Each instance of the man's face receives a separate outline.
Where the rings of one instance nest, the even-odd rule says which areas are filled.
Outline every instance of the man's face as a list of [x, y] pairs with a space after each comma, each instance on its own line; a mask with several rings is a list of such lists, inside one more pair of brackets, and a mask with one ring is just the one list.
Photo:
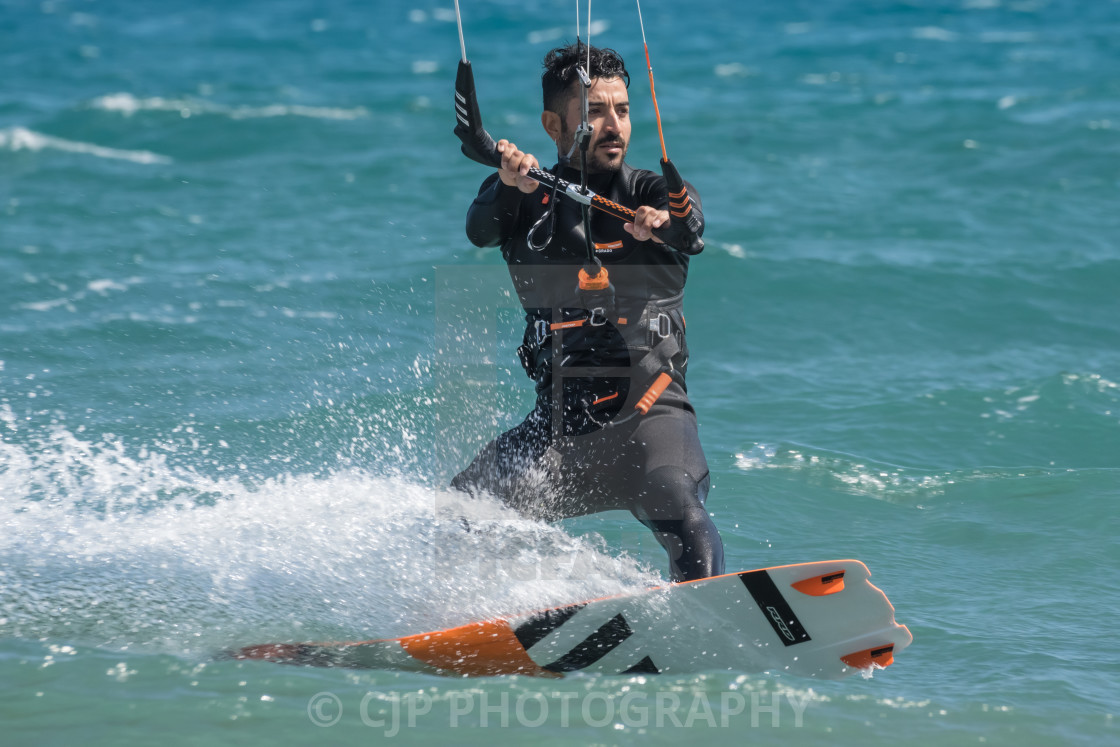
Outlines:
[[[594, 128], [588, 151], [588, 174], [618, 171], [624, 161], [631, 134], [628, 93], [623, 78], [594, 78], [588, 93], [589, 107], [588, 121]], [[566, 115], [561, 119], [561, 135], [559, 147], [561, 154], [567, 153], [574, 141], [575, 134], [581, 122], [581, 97], [578, 89], [582, 85], [577, 79], [573, 84], [574, 95], [569, 98]], [[578, 148], [572, 159], [578, 165], [580, 154]]]

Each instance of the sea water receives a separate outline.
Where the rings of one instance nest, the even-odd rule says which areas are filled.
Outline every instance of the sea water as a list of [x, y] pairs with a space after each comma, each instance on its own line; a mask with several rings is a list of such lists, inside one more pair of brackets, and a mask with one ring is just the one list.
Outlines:
[[[693, 261], [686, 306], [692, 355], [689, 384], [713, 478], [708, 507], [725, 541], [728, 571], [852, 556], [866, 562], [916, 640], [889, 669], [832, 683], [732, 670], [673, 676], [454, 679], [404, 673], [309, 669], [222, 659], [225, 649], [269, 641], [354, 640], [401, 635], [658, 584], [666, 577], [661, 549], [626, 513], [549, 524], [520, 520], [487, 500], [465, 503], [445, 487], [482, 444], [524, 415], [532, 392], [513, 355], [522, 325], [497, 253], [467, 244], [463, 212], [488, 170], [462, 157], [453, 134], [452, 88], [459, 48], [451, 2], [0, 0], [0, 743], [18, 745], [401, 743], [678, 744], [1117, 744], [1120, 486], [1120, 6], [1115, 0], [819, 0], [650, 4], [643, 9], [670, 157], [704, 197], [707, 250]], [[464, 0], [465, 35], [487, 128], [552, 162], [539, 121], [539, 61], [549, 48], [575, 39], [575, 8], [569, 2]], [[592, 5], [592, 43], [616, 48], [630, 61], [634, 132], [629, 161], [654, 169], [660, 156], [635, 7], [624, 2]]]

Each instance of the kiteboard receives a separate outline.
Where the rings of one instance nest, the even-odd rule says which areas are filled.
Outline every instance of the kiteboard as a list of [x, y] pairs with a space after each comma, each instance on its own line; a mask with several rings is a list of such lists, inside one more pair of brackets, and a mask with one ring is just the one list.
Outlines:
[[767, 672], [831, 679], [892, 664], [894, 656], [913, 641], [908, 629], [894, 621], [894, 610], [884, 593], [870, 583], [868, 567], [856, 560], [837, 560], [753, 570], [647, 589], [642, 591], [397, 638], [351, 642], [277, 643], [250, 646], [231, 653], [234, 658], [316, 666], [402, 670], [458, 676], [526, 675], [557, 678], [572, 672], [593, 672], [611, 675], [680, 674], [725, 670], [748, 673]]

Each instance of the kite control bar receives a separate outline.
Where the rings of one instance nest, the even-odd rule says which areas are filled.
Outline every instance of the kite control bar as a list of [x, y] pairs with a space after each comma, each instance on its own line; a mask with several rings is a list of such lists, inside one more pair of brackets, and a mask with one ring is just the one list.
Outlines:
[[[494, 140], [482, 125], [471, 63], [464, 58], [459, 61], [455, 89], [455, 104], [457, 123], [454, 131], [462, 143], [462, 152], [476, 162], [495, 168], [501, 168], [501, 158]], [[670, 197], [670, 223], [654, 230], [653, 234], [669, 246], [690, 255], [698, 254], [705, 245], [698, 234], [699, 222], [680, 175], [669, 161], [661, 161]], [[536, 167], [532, 167], [526, 176], [551, 187], [580, 204], [588, 206], [626, 222], [633, 222], [636, 214], [633, 210]]]

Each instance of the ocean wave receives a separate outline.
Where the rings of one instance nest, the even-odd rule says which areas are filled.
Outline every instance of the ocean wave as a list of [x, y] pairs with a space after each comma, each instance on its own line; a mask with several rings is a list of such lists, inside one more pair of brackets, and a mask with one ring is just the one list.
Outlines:
[[[77, 304], [90, 298], [92, 293], [102, 297], [106, 297], [113, 293], [121, 293], [126, 292], [133, 286], [145, 282], [143, 278], [133, 276], [121, 279], [99, 278], [89, 280], [83, 290], [78, 290], [61, 297], [52, 298], [16, 303], [13, 308], [39, 312], [46, 312], [61, 307], [70, 312], [77, 312]], [[68, 285], [51, 283], [59, 290], [65, 292], [69, 291]], [[30, 277], [31, 282], [38, 283], [40, 278]]]
[[985, 492], [978, 486], [999, 485], [1002, 496], [1009, 497], [1045, 494], [1062, 495], [1079, 486], [1091, 483], [1106, 484], [1115, 480], [1116, 470], [1108, 467], [1086, 468], [991, 466], [939, 470], [902, 466], [848, 454], [793, 444], [758, 444], [734, 455], [734, 465], [739, 471], [778, 470], [798, 473], [810, 484], [826, 486], [847, 493], [923, 508], [950, 493], [957, 495], [973, 495]]
[[172, 163], [172, 158], [145, 150], [127, 150], [112, 148], [84, 142], [68, 140], [40, 133], [21, 127], [0, 128], [0, 150], [39, 152], [45, 150], [56, 150], [108, 159], [123, 160], [146, 165], [163, 164]]
[[90, 108], [119, 113], [126, 117], [130, 117], [140, 112], [176, 112], [183, 118], [205, 114], [223, 116], [236, 120], [283, 117], [291, 116], [332, 120], [353, 120], [366, 117], [370, 113], [363, 107], [344, 108], [334, 107], [321, 107], [291, 104], [274, 104], [259, 106], [231, 106], [201, 99], [152, 97], [142, 98], [123, 92], [100, 96], [90, 102]]
[[[734, 454], [734, 465], [741, 471], [772, 469], [800, 472], [814, 479], [810, 481], [825, 483], [854, 494], [868, 495], [896, 502], [940, 495], [950, 486], [965, 477], [952, 471], [930, 472], [862, 459], [851, 455], [798, 446], [757, 443], [749, 450]], [[974, 472], [970, 478], [979, 479]]]

